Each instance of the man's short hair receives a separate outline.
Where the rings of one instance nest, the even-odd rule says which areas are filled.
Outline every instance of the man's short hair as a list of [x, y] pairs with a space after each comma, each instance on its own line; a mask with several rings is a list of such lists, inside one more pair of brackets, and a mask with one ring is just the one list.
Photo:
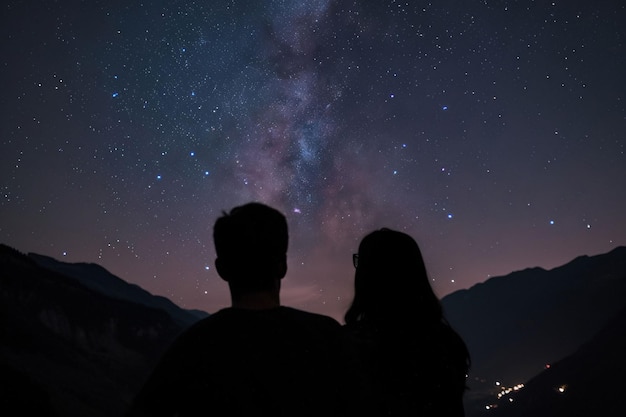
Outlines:
[[288, 229], [285, 216], [277, 210], [262, 203], [252, 202], [232, 209], [229, 213], [225, 213], [217, 219], [213, 231], [213, 237], [217, 256], [220, 262], [228, 264], [229, 270], [233, 273], [229, 281], [233, 285], [232, 279], [236, 279], [239, 284], [252, 290], [262, 289], [274, 271], [276, 263], [285, 262], [288, 245]]

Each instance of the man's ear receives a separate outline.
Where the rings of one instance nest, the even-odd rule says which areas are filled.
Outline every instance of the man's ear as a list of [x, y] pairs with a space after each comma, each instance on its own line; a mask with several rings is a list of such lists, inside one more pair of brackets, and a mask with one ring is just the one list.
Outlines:
[[280, 279], [284, 278], [287, 272], [287, 263], [286, 254], [285, 256], [281, 258], [281, 260], [277, 263], [277, 267], [276, 271], [277, 275], [276, 278], [280, 280]]
[[229, 280], [230, 273], [230, 269], [228, 266], [228, 264], [219, 257], [215, 259], [215, 266], [219, 276], [225, 281], [228, 282]]

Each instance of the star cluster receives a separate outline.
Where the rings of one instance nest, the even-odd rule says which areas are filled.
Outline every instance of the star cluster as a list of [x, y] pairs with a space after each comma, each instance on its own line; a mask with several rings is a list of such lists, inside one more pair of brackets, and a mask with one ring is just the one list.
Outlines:
[[616, 1], [593, 3], [578, 1], [398, 1], [362, 2], [328, 1], [218, 1], [204, 2], [180, 1], [130, 2], [7, 2], [2, 18], [3, 81], [0, 169], [0, 240], [21, 250], [37, 252], [73, 262], [97, 262], [123, 278], [187, 307], [212, 311], [229, 303], [226, 289], [213, 268], [212, 224], [222, 211], [251, 200], [265, 201], [287, 214], [291, 230], [290, 270], [284, 285], [284, 303], [340, 317], [350, 301], [353, 273], [350, 259], [364, 233], [385, 226], [409, 232], [421, 245], [435, 290], [441, 296], [513, 270], [535, 266], [554, 267], [579, 255], [600, 253], [626, 243], [626, 154], [626, 80], [626, 6]]

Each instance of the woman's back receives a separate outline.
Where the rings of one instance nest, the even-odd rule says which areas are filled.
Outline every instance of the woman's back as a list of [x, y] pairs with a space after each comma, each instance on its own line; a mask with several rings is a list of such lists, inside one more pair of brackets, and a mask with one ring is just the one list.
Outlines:
[[418, 329], [413, 326], [396, 326], [392, 332], [361, 323], [344, 326], [356, 348], [357, 355], [370, 385], [368, 396], [370, 407], [378, 410], [379, 415], [392, 416], [418, 415], [423, 416], [464, 416], [462, 401], [467, 371], [467, 357], [465, 347], [460, 337], [448, 326], [444, 324], [423, 329]]

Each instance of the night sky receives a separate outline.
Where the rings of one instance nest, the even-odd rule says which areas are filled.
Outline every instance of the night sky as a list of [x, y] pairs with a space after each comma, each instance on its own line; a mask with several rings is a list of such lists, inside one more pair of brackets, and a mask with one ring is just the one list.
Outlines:
[[291, 234], [288, 277], [283, 281], [283, 303], [341, 318], [352, 296], [353, 269], [351, 257], [365, 233], [384, 226], [409, 232], [421, 246], [435, 291], [441, 296], [525, 267], [553, 268], [583, 254], [594, 255], [626, 243], [626, 7], [622, 1], [236, 1], [206, 1], [10, 1], [2, 4], [1, 31], [0, 241], [21, 251], [45, 254], [67, 262], [96, 262], [124, 279], [186, 307], [212, 312], [229, 304], [227, 288], [214, 269], [212, 225], [222, 211], [253, 200], [268, 203], [287, 214]]

